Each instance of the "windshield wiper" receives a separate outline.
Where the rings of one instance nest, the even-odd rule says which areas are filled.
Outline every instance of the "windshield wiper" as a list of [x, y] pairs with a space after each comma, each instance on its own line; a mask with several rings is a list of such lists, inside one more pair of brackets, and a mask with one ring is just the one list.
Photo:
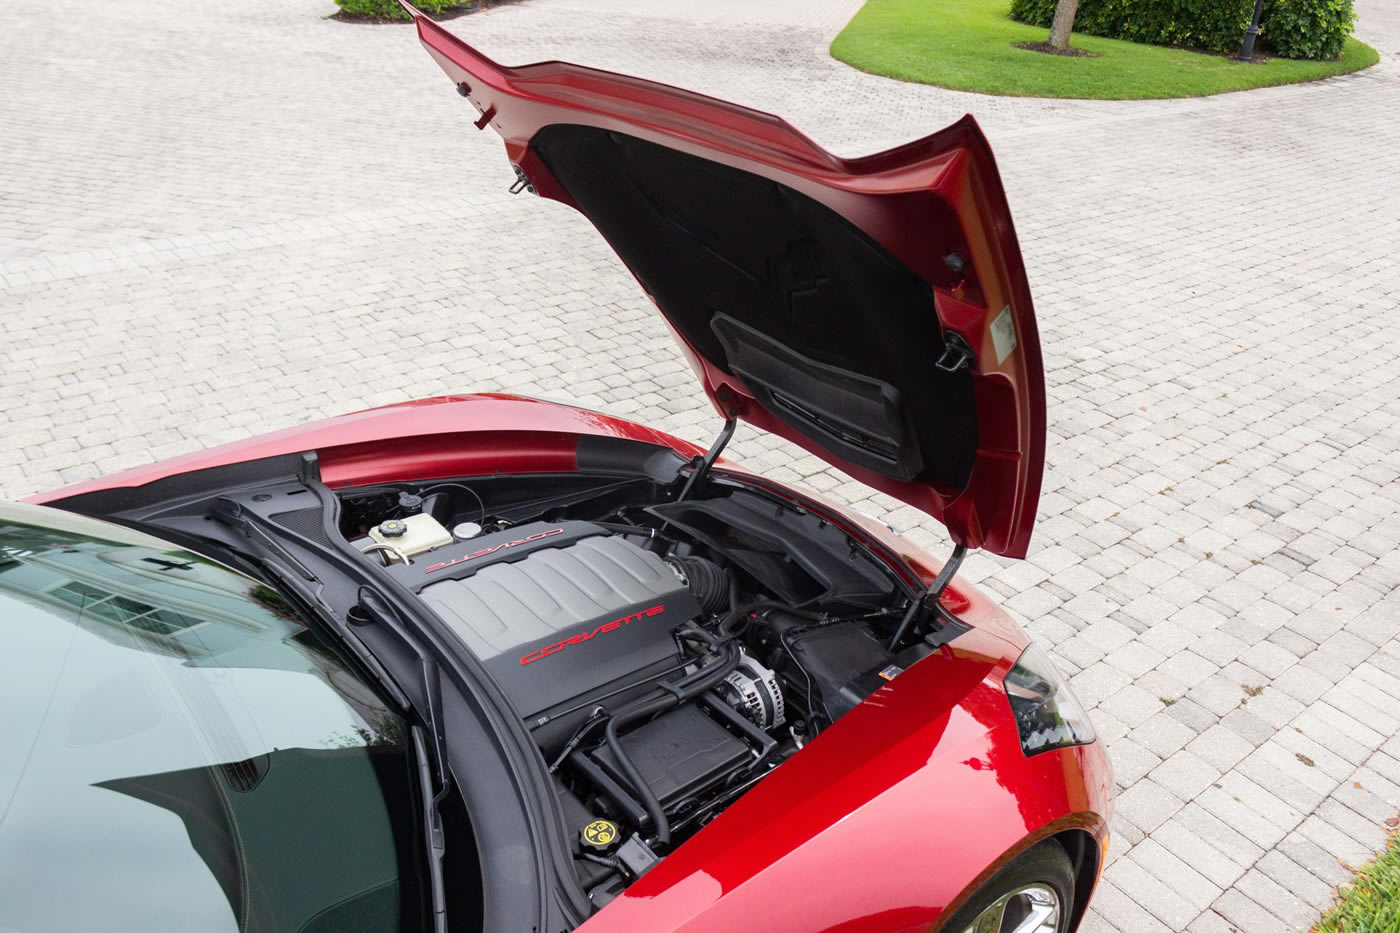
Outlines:
[[[440, 671], [436, 662], [426, 655], [421, 655], [425, 697], [424, 719], [429, 727], [434, 761], [436, 765], [437, 792], [430, 797], [432, 786], [431, 780], [422, 787], [425, 803], [425, 825], [429, 850], [429, 868], [433, 905], [433, 928], [436, 933], [446, 933], [446, 909], [442, 865], [445, 850], [440, 805], [450, 790], [450, 780], [444, 752], [444, 738], [441, 723], [441, 686]], [[423, 732], [421, 727], [414, 726], [415, 744], [420, 752], [420, 781], [428, 781], [426, 762], [422, 760]]]
[[406, 634], [398, 624], [397, 612], [372, 589], [362, 586], [354, 609], [363, 621], [377, 621], [418, 656], [421, 671], [422, 703], [413, 705], [424, 725], [412, 726], [412, 737], [417, 758], [420, 789], [424, 806], [424, 826], [432, 904], [434, 933], [446, 933], [447, 929], [443, 863], [445, 844], [440, 805], [451, 790], [451, 777], [445, 753], [445, 737], [442, 725], [442, 697], [440, 669], [435, 659]]
[[319, 582], [316, 576], [259, 525], [260, 516], [252, 515], [239, 503], [229, 497], [221, 497], [213, 503], [210, 513], [213, 518], [239, 530], [249, 541], [259, 545], [265, 550], [269, 551], [294, 571], [304, 580], [311, 583]]
[[321, 580], [275, 538], [263, 525], [261, 517], [247, 510], [230, 498], [222, 497], [215, 501], [210, 513], [211, 517], [239, 531], [252, 547], [247, 555], [278, 583], [284, 594], [294, 599], [336, 633], [387, 692], [400, 709], [412, 709], [409, 699], [394, 679], [348, 625], [343, 625], [321, 597]]
[[[439, 803], [448, 791], [448, 785], [441, 779], [442, 761], [435, 755], [439, 774], [435, 783], [422, 727], [414, 724], [411, 731], [417, 760], [420, 789], [424, 802], [424, 832], [427, 845], [428, 867], [431, 895], [434, 933], [447, 933], [446, 918], [445, 887], [443, 877], [443, 861], [445, 846]], [[434, 792], [436, 782], [438, 789]]]
[[[332, 626], [382, 683], [402, 709], [416, 711], [427, 728], [414, 724], [411, 730], [424, 809], [424, 832], [426, 840], [434, 933], [448, 933], [443, 863], [445, 844], [440, 804], [451, 790], [451, 780], [444, 749], [441, 679], [438, 663], [402, 628], [397, 611], [372, 589], [362, 586], [345, 624]], [[221, 497], [214, 502], [210, 516], [242, 533], [252, 546], [254, 559], [307, 606], [336, 622], [335, 614], [319, 595], [320, 579], [275, 538], [275, 531], [265, 526], [263, 518], [229, 497]], [[422, 704], [414, 704], [354, 631], [355, 625], [376, 620], [418, 657], [421, 666]]]

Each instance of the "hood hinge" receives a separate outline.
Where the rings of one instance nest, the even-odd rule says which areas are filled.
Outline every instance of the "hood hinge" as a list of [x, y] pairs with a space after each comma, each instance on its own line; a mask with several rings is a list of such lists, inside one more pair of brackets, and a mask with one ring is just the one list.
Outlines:
[[737, 426], [737, 409], [731, 408], [719, 435], [695, 467], [678, 497], [677, 502], [684, 500], [699, 480], [708, 473], [713, 464], [718, 458], [732, 437]]
[[942, 593], [957, 572], [967, 552], [966, 545], [956, 544], [951, 555], [932, 583], [924, 593], [912, 598], [909, 607], [889, 644], [889, 651], [894, 652], [921, 610], [932, 602], [936, 618], [940, 611], [938, 601]]

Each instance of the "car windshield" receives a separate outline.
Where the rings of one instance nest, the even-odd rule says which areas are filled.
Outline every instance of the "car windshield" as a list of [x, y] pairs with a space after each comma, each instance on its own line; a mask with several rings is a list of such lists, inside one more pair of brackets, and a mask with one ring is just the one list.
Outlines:
[[0, 710], [10, 731], [0, 763], [0, 931], [266, 931], [393, 930], [417, 925], [423, 899], [414, 879], [419, 836], [405, 726], [276, 591], [218, 564], [135, 532], [36, 507], [0, 507]]

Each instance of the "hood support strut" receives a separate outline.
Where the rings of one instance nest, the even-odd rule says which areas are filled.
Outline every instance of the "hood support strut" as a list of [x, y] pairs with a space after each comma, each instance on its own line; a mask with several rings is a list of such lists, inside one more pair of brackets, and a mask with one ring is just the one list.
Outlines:
[[888, 645], [891, 652], [897, 651], [898, 646], [921, 609], [932, 603], [937, 616], [939, 598], [958, 570], [967, 552], [966, 545], [956, 544], [951, 555], [932, 583], [924, 593], [911, 599], [909, 607]]
[[708, 473], [711, 468], [731, 439], [737, 427], [737, 418], [735, 413], [731, 410], [719, 435], [693, 470], [685, 485], [677, 498], [677, 502], [684, 500], [699, 480]]

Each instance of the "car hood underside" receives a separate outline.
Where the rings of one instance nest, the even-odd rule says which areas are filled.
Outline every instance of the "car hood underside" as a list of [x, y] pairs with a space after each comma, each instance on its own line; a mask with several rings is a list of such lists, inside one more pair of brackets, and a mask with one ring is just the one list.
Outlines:
[[773, 116], [656, 83], [558, 62], [511, 68], [496, 64], [414, 10], [422, 42], [480, 114], [476, 126], [500, 132], [520, 188], [569, 204], [584, 214], [623, 259], [673, 329], [716, 409], [793, 441], [868, 484], [920, 508], [946, 525], [957, 543], [1022, 557], [1029, 542], [1044, 459], [1044, 392], [1037, 332], [1024, 270], [1001, 183], [986, 140], [970, 117], [924, 139], [866, 158], [841, 160]]

